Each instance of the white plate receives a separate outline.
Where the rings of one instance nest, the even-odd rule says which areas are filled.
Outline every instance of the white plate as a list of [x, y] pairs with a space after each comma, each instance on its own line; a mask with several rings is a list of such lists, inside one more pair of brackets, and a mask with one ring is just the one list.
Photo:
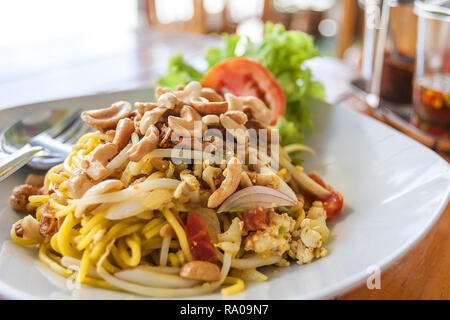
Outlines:
[[[331, 222], [332, 230], [330, 241], [327, 245], [329, 256], [304, 266], [293, 265], [282, 269], [278, 275], [269, 275], [269, 280], [263, 283], [248, 284], [245, 291], [226, 299], [304, 299], [331, 298], [367, 280], [372, 266], [384, 268], [402, 255], [422, 238], [438, 218], [447, 203], [450, 187], [450, 165], [435, 153], [409, 138], [374, 120], [350, 110], [318, 103], [313, 107], [316, 129], [308, 137], [308, 142], [318, 153], [317, 162], [307, 161], [305, 165], [306, 169], [315, 169], [330, 184], [334, 186], [344, 194], [345, 204], [342, 215]], [[23, 182], [26, 174], [24, 169], [0, 184], [0, 242], [0, 296], [8, 298], [31, 298], [54, 299], [80, 298], [85, 299], [128, 299], [141, 298], [135, 295], [110, 291], [84, 286], [78, 290], [70, 290], [66, 280], [50, 271], [38, 261], [36, 250], [19, 247], [9, 240], [10, 226], [21, 216], [9, 209], [8, 197], [13, 187]], [[25, 114], [48, 108], [87, 107], [105, 106], [117, 100], [141, 101], [150, 99], [151, 89], [140, 89], [22, 106], [0, 111], [0, 128], [4, 128], [9, 122]], [[196, 298], [223, 299], [219, 293]]]

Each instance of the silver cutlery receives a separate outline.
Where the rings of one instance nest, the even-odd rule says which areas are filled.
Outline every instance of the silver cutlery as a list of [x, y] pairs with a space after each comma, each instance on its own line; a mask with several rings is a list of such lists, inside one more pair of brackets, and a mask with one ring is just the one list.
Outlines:
[[71, 150], [72, 145], [76, 142], [79, 137], [91, 129], [80, 120], [80, 110], [59, 109], [57, 110], [49, 110], [37, 113], [16, 122], [6, 129], [0, 137], [0, 146], [5, 156], [0, 159], [0, 182], [27, 164], [32, 167], [38, 169], [48, 169], [53, 166], [64, 161]]

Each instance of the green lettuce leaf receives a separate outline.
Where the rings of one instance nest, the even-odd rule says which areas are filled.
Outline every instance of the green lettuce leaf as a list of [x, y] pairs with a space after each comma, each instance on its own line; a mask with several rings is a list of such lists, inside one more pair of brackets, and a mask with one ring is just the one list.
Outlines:
[[170, 58], [167, 70], [165, 75], [161, 77], [157, 80], [157, 85], [162, 87], [166, 87], [174, 89], [179, 85], [184, 85], [191, 81], [201, 81], [204, 74], [196, 69], [192, 66], [183, 60], [182, 56], [183, 55], [179, 54]]
[[222, 36], [225, 44], [223, 48], [218, 48], [212, 47], [206, 48], [204, 55], [209, 65], [208, 69], [222, 61], [228, 58], [234, 57], [236, 56], [235, 51], [236, 51], [236, 47], [241, 37], [235, 34], [228, 35], [226, 34]]

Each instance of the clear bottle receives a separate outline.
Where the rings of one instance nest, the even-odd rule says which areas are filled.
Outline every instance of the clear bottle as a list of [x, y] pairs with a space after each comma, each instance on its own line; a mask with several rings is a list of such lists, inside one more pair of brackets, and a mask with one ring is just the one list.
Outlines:
[[416, 70], [414, 78], [414, 92], [413, 96], [414, 104], [414, 110], [412, 118], [412, 123], [425, 132], [433, 136], [448, 140], [450, 140], [450, 0], [431, 1], [417, 0], [415, 4], [415, 11], [418, 17], [418, 28], [417, 47]]

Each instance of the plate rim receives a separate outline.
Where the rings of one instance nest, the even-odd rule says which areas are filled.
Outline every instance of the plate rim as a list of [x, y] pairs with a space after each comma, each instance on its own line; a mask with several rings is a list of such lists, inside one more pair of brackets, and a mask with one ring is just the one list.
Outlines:
[[[433, 154], [437, 161], [447, 166], [447, 170], [448, 184], [446, 190], [446, 196], [442, 198], [435, 212], [430, 218], [427, 224], [422, 228], [421, 232], [416, 233], [394, 252], [380, 260], [377, 264], [382, 272], [387, 269], [396, 262], [411, 251], [430, 231], [442, 215], [450, 199], [450, 164], [436, 152], [401, 132], [391, 127], [386, 124], [354, 110], [342, 106], [343, 102], [336, 104], [330, 104], [324, 101], [317, 100], [331, 108], [339, 108], [343, 112], [352, 113], [358, 116], [362, 116], [376, 125], [383, 127], [392, 133], [402, 136], [420, 148], [422, 152], [427, 152]], [[367, 273], [362, 271], [344, 279], [341, 281], [330, 286], [325, 294], [318, 290], [305, 294], [301, 299], [307, 300], [326, 299], [331, 299], [344, 294], [363, 284], [363, 280], [367, 278]], [[104, 91], [97, 93], [44, 101], [34, 102], [29, 104], [10, 106], [0, 109], [0, 115], [8, 111], [13, 110], [17, 111], [23, 108], [30, 108], [37, 105], [48, 104], [62, 102], [66, 103], [71, 100], [105, 97], [112, 94], [129, 94], [144, 90], [152, 90], [154, 85], [137, 87], [137, 88], [115, 91]], [[3, 282], [0, 277], [0, 293], [3, 298], [10, 299], [40, 300], [44, 298], [27, 293], [15, 288], [10, 285]], [[194, 298], [203, 298], [210, 299], [207, 295]], [[158, 298], [145, 297], [144, 298], [156, 299]], [[46, 109], [54, 109], [51, 106]], [[299, 298], [291, 298], [294, 300]]]

